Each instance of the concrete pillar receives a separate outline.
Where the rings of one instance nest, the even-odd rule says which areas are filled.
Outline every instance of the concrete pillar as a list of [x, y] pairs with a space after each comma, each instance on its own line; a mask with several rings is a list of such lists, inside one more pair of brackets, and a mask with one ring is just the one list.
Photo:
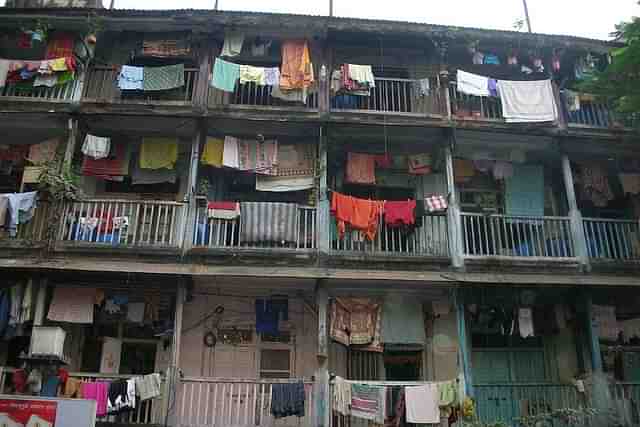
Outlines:
[[454, 175], [453, 156], [451, 147], [447, 145], [444, 149], [446, 168], [446, 173], [448, 197], [447, 223], [452, 264], [453, 268], [464, 269], [463, 242], [461, 216], [461, 212], [455, 185]]
[[567, 200], [569, 208], [569, 216], [573, 243], [578, 261], [585, 271], [590, 271], [590, 266], [586, 238], [581, 214], [578, 208], [575, 194], [573, 178], [570, 161], [567, 155], [563, 153], [562, 158], [562, 169]]
[[328, 359], [328, 348], [329, 344], [328, 337], [328, 292], [323, 281], [318, 281], [316, 293], [316, 302], [318, 309], [318, 348], [317, 357], [318, 363], [315, 377], [316, 391], [315, 399], [316, 417], [315, 426], [320, 427], [329, 427], [330, 423], [331, 405], [331, 400], [329, 382]]

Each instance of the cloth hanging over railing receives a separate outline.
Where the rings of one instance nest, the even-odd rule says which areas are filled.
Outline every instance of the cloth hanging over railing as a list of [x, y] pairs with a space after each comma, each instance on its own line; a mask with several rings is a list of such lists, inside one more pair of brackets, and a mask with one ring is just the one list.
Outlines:
[[254, 242], [280, 242], [291, 243], [297, 241], [298, 225], [298, 205], [291, 203], [251, 202], [243, 202], [240, 207], [241, 215], [240, 240], [245, 243]]

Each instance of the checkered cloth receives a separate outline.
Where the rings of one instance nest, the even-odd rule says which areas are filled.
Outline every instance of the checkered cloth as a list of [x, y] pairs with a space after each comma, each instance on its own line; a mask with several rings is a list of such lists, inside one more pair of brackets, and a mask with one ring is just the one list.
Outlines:
[[433, 196], [427, 197], [424, 199], [426, 208], [429, 212], [433, 212], [442, 211], [446, 210], [448, 206], [445, 196], [439, 195], [435, 195]]

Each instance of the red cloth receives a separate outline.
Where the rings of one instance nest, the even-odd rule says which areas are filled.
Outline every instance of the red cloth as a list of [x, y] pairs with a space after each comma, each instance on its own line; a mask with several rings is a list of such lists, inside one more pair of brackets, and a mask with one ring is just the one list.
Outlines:
[[222, 201], [224, 202], [208, 202], [208, 209], [225, 210], [230, 210], [235, 211], [237, 208], [238, 203], [236, 202], [226, 202]]
[[375, 239], [378, 226], [379, 219], [384, 203], [385, 202], [360, 199], [354, 197], [333, 192], [331, 204], [331, 214], [336, 217], [337, 227], [340, 239], [342, 238], [346, 230], [347, 222], [353, 229], [362, 231], [366, 237], [371, 241]]
[[10, 145], [8, 149], [0, 149], [0, 160], [8, 160], [16, 162], [24, 161], [24, 159], [28, 157], [29, 150], [30, 146], [26, 144], [21, 144], [19, 145]]
[[16, 392], [22, 393], [26, 390], [27, 375], [25, 369], [18, 369], [13, 372], [12, 379], [13, 384]]
[[375, 158], [375, 165], [381, 168], [389, 168], [392, 166], [393, 162], [391, 155], [388, 153], [381, 155], [376, 155]]
[[62, 57], [73, 57], [74, 53], [74, 35], [71, 33], [55, 33], [49, 40], [45, 54], [45, 59], [54, 59]]
[[375, 184], [375, 169], [376, 155], [357, 153], [348, 153], [347, 157], [346, 174], [346, 181], [350, 183], [361, 184]]
[[391, 227], [410, 226], [415, 225], [415, 216], [416, 200], [408, 200], [406, 201], [386, 201], [384, 205], [384, 218], [387, 225]]
[[104, 178], [108, 178], [114, 176], [122, 176], [128, 174], [127, 156], [127, 148], [125, 144], [115, 144], [115, 154], [114, 158], [94, 159], [88, 156], [84, 156], [82, 167], [82, 175], [93, 176]]
[[65, 369], [63, 368], [59, 368], [58, 371], [58, 375], [60, 379], [60, 383], [63, 385], [67, 383], [66, 382], [69, 376], [69, 372]]

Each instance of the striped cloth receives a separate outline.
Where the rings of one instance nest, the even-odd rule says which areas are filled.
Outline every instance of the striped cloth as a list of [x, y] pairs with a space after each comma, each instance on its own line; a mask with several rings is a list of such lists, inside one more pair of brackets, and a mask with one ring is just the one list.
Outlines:
[[430, 212], [443, 211], [447, 209], [448, 205], [445, 197], [441, 195], [437, 195], [433, 196], [424, 198], [426, 208]]
[[251, 202], [243, 202], [241, 205], [241, 223], [240, 238], [242, 242], [295, 242], [297, 239], [298, 221], [298, 205], [291, 203]]

